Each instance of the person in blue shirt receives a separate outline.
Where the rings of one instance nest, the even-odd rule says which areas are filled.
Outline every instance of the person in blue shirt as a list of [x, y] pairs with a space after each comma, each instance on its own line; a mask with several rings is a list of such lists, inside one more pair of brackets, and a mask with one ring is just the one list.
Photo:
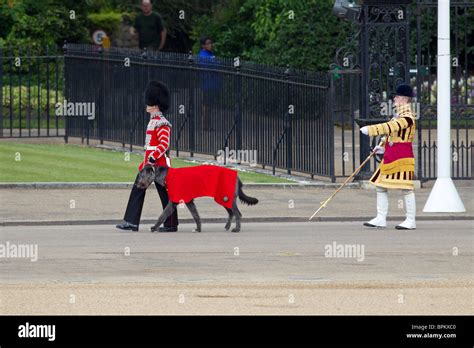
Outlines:
[[215, 56], [212, 50], [213, 48], [213, 41], [210, 37], [206, 36], [202, 36], [204, 37], [201, 37], [200, 42], [201, 48], [198, 55], [204, 61], [208, 60], [212, 62], [215, 58]]

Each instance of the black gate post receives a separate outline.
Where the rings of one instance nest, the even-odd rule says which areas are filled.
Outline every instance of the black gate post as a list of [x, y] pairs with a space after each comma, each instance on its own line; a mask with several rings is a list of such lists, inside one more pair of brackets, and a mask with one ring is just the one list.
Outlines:
[[[393, 0], [389, 1], [375, 0], [366, 0], [362, 6], [360, 15], [361, 27], [360, 45], [361, 51], [362, 75], [362, 99], [360, 119], [374, 119], [382, 117], [382, 103], [389, 103], [390, 94], [394, 92], [397, 86], [403, 83], [409, 83], [409, 54], [408, 50], [409, 36], [409, 22], [407, 6], [412, 0]], [[360, 139], [360, 157], [361, 161], [370, 154], [370, 138], [361, 134]], [[367, 180], [372, 175], [369, 161], [355, 178], [359, 180]]]
[[[417, 29], [416, 36], [417, 41], [416, 60], [416, 72], [417, 76], [416, 81], [416, 90], [417, 92], [416, 99], [419, 106], [420, 104], [419, 115], [417, 113], [417, 120], [421, 120], [421, 115], [423, 112], [421, 100], [421, 80], [422, 79], [418, 78], [419, 70], [421, 67], [421, 47], [420, 43], [421, 37], [421, 23], [420, 19], [421, 11], [420, 3], [417, 1], [416, 14]], [[422, 162], [423, 155], [422, 154], [422, 130], [423, 132], [422, 122], [417, 122], [416, 126], [417, 128], [418, 150], [418, 165], [417, 176], [422, 185], [424, 176]]]
[[[62, 80], [63, 78], [63, 100], [60, 101], [62, 105], [65, 99], [66, 100], [70, 99], [69, 96], [69, 84], [68, 86], [69, 80], [68, 73], [69, 69], [69, 65], [67, 55], [67, 43], [65, 40], [62, 48], [63, 50], [63, 62], [64, 66]], [[68, 127], [69, 129], [68, 117], [64, 117], [64, 115], [63, 114], [64, 125], [64, 129], [65, 133], [64, 136], [64, 140], [67, 145], [68, 142], [68, 138], [69, 134]]]
[[335, 148], [334, 144], [335, 140], [334, 133], [333, 114], [334, 110], [333, 105], [334, 107], [334, 81], [331, 72], [328, 76], [329, 81], [328, 86], [329, 86], [326, 98], [327, 99], [326, 104], [327, 109], [326, 115], [327, 119], [327, 123], [329, 126], [329, 135], [328, 139], [329, 145], [329, 175], [333, 184], [336, 180], [335, 171]]
[[[97, 117], [96, 124], [98, 131], [98, 135], [101, 145], [103, 145], [103, 128], [106, 109], [104, 106], [104, 90], [109, 80], [107, 75], [106, 77], [105, 67], [104, 50], [101, 45], [99, 48], [100, 62], [100, 73], [99, 71], [100, 77], [101, 82], [99, 87], [98, 100], [98, 105], [95, 116]], [[93, 123], [93, 119], [91, 122]]]
[[189, 140], [189, 146], [190, 156], [193, 157], [195, 150], [195, 98], [196, 89], [195, 87], [196, 71], [193, 67], [194, 60], [191, 51], [188, 57], [188, 62], [190, 75], [189, 82], [190, 80], [189, 89], [189, 126], [188, 130]]
[[[236, 75], [235, 75], [237, 87], [236, 85], [236, 113], [235, 117], [236, 129], [236, 151], [242, 150], [242, 93], [242, 77], [240, 73], [240, 64], [238, 65], [234, 66]], [[223, 150], [226, 151], [226, 149]]]
[[0, 48], [0, 75], [2, 78], [0, 78], [0, 138], [3, 137], [3, 48], [1, 46]]
[[287, 161], [286, 165], [287, 167], [287, 173], [291, 175], [292, 164], [293, 166], [292, 155], [292, 114], [290, 113], [291, 97], [290, 80], [290, 76], [291, 72], [289, 67], [289, 65], [285, 71], [286, 88], [287, 100], [287, 114], [286, 125], [287, 147], [287, 153], [286, 157]]
[[[368, 112], [369, 114], [368, 98], [369, 92], [368, 64], [368, 53], [367, 28], [365, 17], [363, 17], [362, 21], [360, 37], [362, 77], [361, 80], [361, 103], [360, 118], [364, 119], [369, 118]], [[370, 144], [369, 137], [363, 135], [359, 132], [359, 156], [361, 163], [365, 157], [366, 157], [370, 150]], [[370, 161], [367, 164], [363, 166], [359, 173], [354, 177], [358, 180], [366, 180], [370, 178]], [[367, 6], [363, 6], [362, 16], [364, 16], [364, 12], [368, 12]], [[360, 129], [356, 130], [360, 132]]]

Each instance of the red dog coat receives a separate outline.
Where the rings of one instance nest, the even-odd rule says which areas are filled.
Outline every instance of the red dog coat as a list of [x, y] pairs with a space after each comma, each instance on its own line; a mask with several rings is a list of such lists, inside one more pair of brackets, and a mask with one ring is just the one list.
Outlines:
[[232, 208], [232, 204], [234, 200], [237, 176], [237, 172], [227, 168], [211, 165], [201, 165], [199, 166], [180, 168], [169, 168], [165, 179], [166, 187], [168, 192], [169, 198], [173, 203], [188, 202], [195, 198], [207, 196], [212, 197], [219, 204], [227, 208]]

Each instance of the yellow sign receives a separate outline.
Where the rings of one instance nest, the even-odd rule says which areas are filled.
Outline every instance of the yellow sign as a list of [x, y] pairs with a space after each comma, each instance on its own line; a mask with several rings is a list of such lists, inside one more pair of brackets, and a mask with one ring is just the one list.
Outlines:
[[110, 38], [108, 36], [104, 36], [106, 37], [103, 37], [102, 42], [102, 46], [107, 49], [110, 48], [111, 42], [110, 43]]

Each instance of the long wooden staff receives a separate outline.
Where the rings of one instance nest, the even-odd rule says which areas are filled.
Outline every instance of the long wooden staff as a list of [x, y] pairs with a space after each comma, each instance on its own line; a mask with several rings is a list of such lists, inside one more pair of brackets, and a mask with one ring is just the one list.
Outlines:
[[[361, 164], [343, 183], [328, 199], [323, 202], [320, 203], [321, 205], [317, 211], [309, 218], [309, 221], [323, 208], [327, 205], [332, 198], [352, 179], [361, 169], [375, 154], [376, 150], [374, 149], [370, 154]], [[384, 144], [386, 139], [383, 137], [379, 145], [377, 145], [381, 147]]]

